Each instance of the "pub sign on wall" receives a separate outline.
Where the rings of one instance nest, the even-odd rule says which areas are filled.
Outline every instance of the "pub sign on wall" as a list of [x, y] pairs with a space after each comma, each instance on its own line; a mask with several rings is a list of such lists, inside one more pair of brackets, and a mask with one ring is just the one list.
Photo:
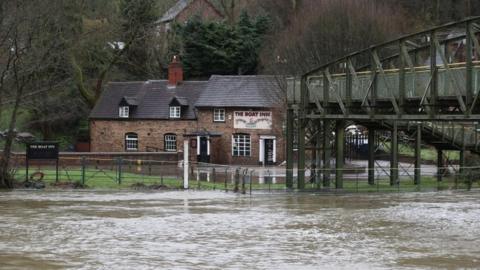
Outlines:
[[272, 111], [234, 111], [234, 128], [239, 129], [272, 129]]

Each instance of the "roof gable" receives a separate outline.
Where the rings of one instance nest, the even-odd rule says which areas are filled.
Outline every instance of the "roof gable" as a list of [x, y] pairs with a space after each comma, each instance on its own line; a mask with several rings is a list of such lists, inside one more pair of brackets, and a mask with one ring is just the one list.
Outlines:
[[172, 106], [177, 106], [188, 107], [189, 105], [188, 99], [184, 97], [173, 96], [175, 97], [172, 97], [170, 102], [169, 105]]
[[137, 97], [133, 96], [124, 96], [121, 101], [120, 104], [120, 106], [137, 106], [139, 105], [139, 101]]
[[212, 4], [207, 0], [178, 0], [175, 5], [165, 12], [159, 21], [161, 23], [166, 23], [172, 21], [173, 21], [190, 5], [196, 1], [201, 1], [207, 5], [214, 12], [219, 16], [223, 17], [222, 13]]

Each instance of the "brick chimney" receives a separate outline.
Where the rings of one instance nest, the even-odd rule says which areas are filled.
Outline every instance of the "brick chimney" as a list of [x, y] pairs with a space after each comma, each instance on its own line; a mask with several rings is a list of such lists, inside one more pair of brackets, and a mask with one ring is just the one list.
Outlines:
[[173, 58], [172, 62], [169, 64], [168, 69], [168, 86], [173, 87], [177, 86], [177, 85], [183, 81], [183, 69], [181, 63], [180, 63], [177, 55], [176, 54]]

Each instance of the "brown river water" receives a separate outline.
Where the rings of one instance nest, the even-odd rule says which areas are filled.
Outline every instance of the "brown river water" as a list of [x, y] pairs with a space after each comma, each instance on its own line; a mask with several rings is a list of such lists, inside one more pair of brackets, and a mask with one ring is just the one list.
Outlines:
[[294, 194], [256, 194], [248, 196], [219, 192], [200, 192], [188, 191], [149, 193], [126, 192], [56, 191], [16, 191], [0, 193], [0, 269], [440, 269], [480, 269], [480, 191], [466, 192], [342, 195]]

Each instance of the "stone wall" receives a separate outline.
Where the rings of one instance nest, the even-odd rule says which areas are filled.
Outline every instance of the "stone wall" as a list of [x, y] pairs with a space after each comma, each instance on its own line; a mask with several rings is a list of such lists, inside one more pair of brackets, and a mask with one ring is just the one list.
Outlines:
[[[178, 167], [179, 161], [184, 158], [181, 153], [173, 152], [112, 152], [59, 152], [59, 164], [67, 166], [80, 166], [83, 158], [88, 164], [103, 165], [111, 165], [115, 163], [117, 159], [121, 158], [125, 161], [130, 161], [134, 162], [141, 161], [151, 161], [157, 164], [171, 164]], [[12, 160], [11, 158], [12, 165], [25, 166], [26, 160], [25, 152], [16, 152], [12, 154]], [[41, 165], [46, 166], [55, 166], [55, 160], [30, 160], [31, 166]]]
[[159, 151], [164, 151], [164, 135], [168, 133], [177, 135], [177, 151], [183, 151], [183, 134], [197, 130], [197, 122], [190, 120], [129, 120], [124, 121], [120, 120], [92, 120], [90, 123], [91, 152], [121, 152], [125, 151], [125, 134], [132, 132], [138, 134], [138, 139], [139, 151], [154, 151], [155, 147]]

